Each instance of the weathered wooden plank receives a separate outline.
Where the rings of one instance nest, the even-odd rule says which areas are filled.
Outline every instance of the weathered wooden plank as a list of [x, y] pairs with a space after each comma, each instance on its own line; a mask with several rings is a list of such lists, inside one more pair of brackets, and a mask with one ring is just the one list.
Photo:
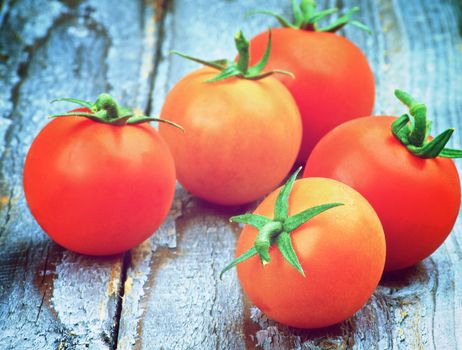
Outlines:
[[[65, 347], [113, 347], [117, 324], [118, 293], [123, 291], [120, 284], [122, 264], [120, 256], [110, 259], [91, 259], [64, 252], [45, 237], [27, 212], [21, 193], [20, 175], [24, 154], [33, 136], [46, 121], [39, 116], [49, 113], [48, 100], [59, 94], [93, 98], [102, 88], [109, 88], [118, 97], [145, 110], [157, 40], [157, 28], [154, 17], [159, 14], [159, 2], [148, 4], [143, 12], [138, 3], [123, 4], [117, 9], [108, 2], [87, 1], [81, 4], [49, 2], [5, 1], [0, 9], [0, 78], [4, 87], [0, 92], [0, 134], [2, 142], [2, 198], [0, 248], [2, 267], [0, 274], [0, 347], [10, 348]], [[350, 320], [334, 327], [310, 332], [291, 329], [268, 320], [241, 295], [234, 273], [220, 283], [216, 273], [232, 256], [237, 228], [228, 224], [227, 217], [246, 208], [231, 209], [215, 208], [192, 198], [180, 189], [168, 220], [155, 237], [133, 251], [127, 276], [118, 344], [120, 348], [253, 348], [256, 344], [268, 349], [281, 348], [413, 348], [446, 349], [461, 348], [462, 312], [460, 222], [444, 246], [431, 258], [414, 268], [386, 276], [366, 307]], [[462, 96], [456, 92], [462, 78], [461, 41], [457, 23], [461, 5], [454, 1], [370, 2], [363, 0], [363, 18], [374, 30], [376, 36], [370, 37], [352, 28], [343, 31], [365, 50], [375, 71], [378, 85], [376, 112], [397, 114], [403, 109], [390, 93], [397, 86], [411, 91], [427, 101], [437, 132], [449, 126], [460, 126], [462, 119], [459, 113]], [[168, 88], [195, 65], [165, 56], [173, 48], [210, 58], [233, 55], [231, 32], [239, 28], [239, 14], [262, 4], [256, 2], [176, 2], [165, 20], [164, 43], [159, 54], [165, 59], [157, 68], [152, 110], [158, 111]], [[268, 19], [254, 17], [242, 26], [249, 35], [267, 27]], [[127, 27], [113, 22], [115, 17], [122, 23], [141, 13], [145, 27]], [[38, 13], [23, 27], [23, 17], [28, 11]], [[461, 136], [457, 133], [452, 146], [461, 146]], [[357, 1], [344, 1], [344, 6], [355, 5]], [[282, 5], [275, 2], [268, 5], [276, 9]]]
[[[52, 111], [49, 101], [57, 97], [73, 96], [92, 100], [103, 91], [108, 91], [123, 102], [143, 110], [147, 109], [149, 93], [151, 88], [156, 36], [155, 27], [156, 2], [146, 5], [141, 1], [119, 1], [115, 7], [113, 1], [39, 1], [18, 0], [4, 2], [0, 9], [0, 99], [1, 173], [0, 250], [0, 349], [46, 349], [83, 348], [108, 349], [116, 347], [123, 261], [123, 255], [107, 258], [90, 258], [65, 251], [50, 241], [34, 221], [27, 208], [22, 191], [22, 170], [24, 158], [32, 139], [48, 120], [44, 117]], [[70, 105], [53, 106], [53, 110], [63, 110]]]
[[[232, 258], [232, 250], [224, 249], [234, 239], [234, 235], [227, 225], [227, 217], [232, 213], [225, 213], [204, 203], [199, 203], [180, 190], [173, 210], [171, 220], [156, 234], [164, 236], [175, 230], [177, 245], [175, 250], [156, 244], [160, 242], [154, 239], [133, 252], [133, 262], [129, 269], [122, 313], [119, 348], [176, 348], [180, 349], [193, 348], [239, 348], [243, 337], [240, 322], [236, 322], [234, 310], [241, 310], [240, 292], [232, 280], [221, 282], [217, 278], [220, 267], [217, 263], [223, 259], [218, 255], [223, 254], [225, 259]], [[141, 312], [138, 316], [143, 320], [133, 328], [123, 327], [132, 320], [134, 310], [140, 311], [140, 306], [136, 303], [146, 303], [150, 306], [154, 301], [156, 307], [141, 308]], [[149, 337], [135, 337], [137, 331], [144, 335], [149, 333]]]
[[[265, 349], [331, 349], [344, 348], [367, 349], [461, 349], [462, 317], [461, 225], [460, 221], [447, 242], [430, 258], [413, 268], [384, 276], [380, 285], [367, 305], [351, 319], [332, 327], [314, 331], [294, 330], [267, 319], [240, 294], [236, 275], [232, 273], [220, 282], [216, 273], [229, 259], [234, 249], [236, 228], [226, 222], [226, 217], [232, 214], [232, 210], [213, 207], [190, 197], [184, 190], [179, 190], [170, 219], [151, 240], [132, 252], [132, 261], [128, 270], [119, 337], [120, 349], [253, 348], [258, 345]], [[401, 1], [328, 1], [321, 4], [326, 7], [335, 5], [346, 8], [359, 4], [362, 9], [360, 18], [373, 29], [374, 35], [370, 36], [350, 26], [341, 31], [365, 51], [375, 72], [377, 83], [376, 113], [399, 114], [404, 108], [391, 94], [396, 87], [410, 91], [427, 102], [436, 132], [450, 126], [461, 126], [462, 117], [456, 110], [462, 106], [462, 96], [457, 90], [462, 78], [461, 37], [459, 32], [460, 4], [456, 1], [431, 2], [423, 0]], [[167, 91], [185, 74], [197, 65], [166, 54], [171, 48], [206, 58], [232, 57], [234, 53], [231, 34], [241, 26], [249, 36], [275, 23], [261, 16], [242, 21], [240, 16], [248, 10], [263, 6], [287, 12], [288, 4], [275, 1], [260, 2], [256, 1], [200, 1], [190, 2], [177, 0], [171, 3], [164, 25], [164, 40], [153, 93], [153, 111], [159, 111]], [[462, 146], [460, 132], [453, 140], [453, 146]]]
[[[215, 348], [239, 349], [255, 343], [246, 335], [246, 329], [253, 326], [251, 322], [243, 321], [244, 317], [248, 318], [249, 310], [243, 307], [244, 302], [235, 276], [219, 281], [218, 272], [233, 257], [236, 234], [236, 227], [229, 224], [228, 219], [237, 209], [217, 208], [192, 198], [182, 188], [177, 193], [173, 211], [168, 221], [151, 240], [132, 252], [132, 263], [127, 272], [127, 284], [129, 292], [125, 294], [120, 325], [119, 349], [145, 349], [156, 348], [175, 349], [198, 348], [204, 349]], [[248, 36], [255, 35], [268, 19], [257, 18], [253, 21], [235, 21], [247, 11], [263, 4], [257, 1], [235, 2], [215, 1], [170, 1], [164, 21], [163, 39], [152, 101], [153, 112], [159, 112], [166, 94], [173, 84], [189, 71], [198, 68], [196, 64], [168, 55], [169, 50], [175, 49], [198, 57], [211, 58], [233, 57], [235, 53], [233, 35], [241, 27]], [[265, 6], [277, 9], [282, 6], [279, 1], [266, 1]], [[282, 8], [288, 10], [288, 4], [284, 4]]]

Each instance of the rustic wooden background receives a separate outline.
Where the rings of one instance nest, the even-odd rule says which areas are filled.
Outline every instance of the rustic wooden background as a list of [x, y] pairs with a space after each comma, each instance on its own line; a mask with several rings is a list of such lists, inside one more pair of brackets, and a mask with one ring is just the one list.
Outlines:
[[[462, 349], [462, 244], [461, 219], [445, 244], [430, 258], [413, 268], [385, 276], [368, 304], [352, 318], [339, 325], [315, 331], [304, 331], [287, 328], [269, 320], [250, 304], [242, 294], [234, 271], [220, 281], [217, 274], [232, 257], [239, 226], [228, 224], [229, 216], [250, 208], [218, 208], [193, 198], [179, 187], [169, 219], [152, 238], [126, 254], [107, 258], [92, 258], [73, 254], [52, 243], [34, 221], [25, 204], [21, 183], [24, 157], [33, 138], [47, 122], [45, 116], [52, 111], [49, 101], [57, 97], [69, 96], [92, 100], [102, 91], [108, 91], [123, 102], [151, 114], [158, 113], [167, 92], [178, 79], [198, 65], [167, 54], [172, 49], [207, 58], [234, 57], [233, 33], [241, 27], [249, 37], [276, 23], [263, 15], [244, 19], [243, 14], [248, 10], [264, 7], [289, 13], [289, 1], [265, 0], [150, 0], [1, 0], [0, 5], [0, 343], [0, 349], [250, 349], [257, 347], [268, 349]], [[437, 132], [452, 125], [457, 128], [451, 146], [462, 147], [462, 6], [458, 0], [339, 0], [319, 1], [321, 6], [362, 7], [360, 18], [375, 31], [372, 37], [352, 26], [340, 31], [365, 51], [375, 72], [377, 84], [376, 113], [397, 114], [404, 110], [392, 95], [393, 88], [399, 87], [426, 101]], [[54, 105], [61, 110], [71, 106]]]

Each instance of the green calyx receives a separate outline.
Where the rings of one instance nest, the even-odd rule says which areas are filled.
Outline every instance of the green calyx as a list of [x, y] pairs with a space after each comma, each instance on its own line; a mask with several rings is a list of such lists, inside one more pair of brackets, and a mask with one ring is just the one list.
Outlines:
[[55, 114], [48, 117], [53, 118], [73, 116], [81, 116], [97, 122], [120, 126], [125, 125], [134, 125], [153, 121], [166, 123], [183, 130], [181, 126], [173, 122], [164, 119], [135, 114], [131, 109], [121, 106], [107, 93], [101, 93], [98, 97], [95, 103], [73, 98], [61, 98], [53, 100], [52, 102], [63, 101], [75, 103], [89, 110], [89, 112], [77, 111], [59, 114]]
[[407, 93], [400, 90], [395, 90], [395, 96], [403, 103], [409, 107], [409, 114], [404, 114], [392, 123], [392, 134], [414, 155], [421, 158], [434, 158], [438, 156], [448, 158], [462, 158], [462, 150], [445, 148], [455, 129], [448, 129], [429, 141], [431, 126], [431, 122], [427, 120], [427, 107], [422, 103], [417, 102], [414, 98]]
[[282, 26], [288, 28], [322, 32], [335, 32], [348, 24], [355, 26], [371, 34], [370, 28], [361, 22], [352, 19], [352, 16], [359, 11], [359, 7], [354, 7], [349, 10], [332, 23], [320, 28], [318, 22], [328, 16], [338, 12], [339, 8], [334, 8], [318, 11], [316, 10], [317, 5], [315, 0], [292, 0], [292, 8], [294, 20], [291, 22], [275, 12], [267, 10], [258, 10], [250, 12], [246, 15], [261, 14], [269, 15], [275, 17]]
[[193, 61], [218, 70], [221, 72], [210, 79], [206, 80], [206, 82], [214, 82], [233, 77], [252, 80], [257, 80], [262, 79], [276, 73], [288, 75], [294, 77], [292, 73], [280, 70], [263, 71], [268, 61], [271, 50], [271, 30], [269, 33], [267, 46], [264, 54], [260, 61], [253, 66], [249, 66], [250, 53], [249, 50], [249, 42], [244, 36], [242, 31], [238, 31], [235, 36], [235, 43], [239, 56], [237, 63], [228, 59], [223, 59], [208, 61], [185, 55], [176, 51], [169, 52]]
[[292, 216], [288, 216], [289, 206], [289, 198], [296, 178], [301, 169], [301, 166], [289, 179], [279, 193], [275, 203], [274, 214], [273, 219], [259, 215], [249, 213], [232, 217], [229, 221], [242, 223], [253, 226], [259, 230], [254, 246], [245, 252], [225, 267], [220, 274], [220, 279], [224, 273], [240, 263], [258, 254], [262, 264], [265, 265], [270, 262], [269, 248], [274, 244], [279, 249], [285, 260], [304, 276], [305, 274], [296, 254], [293, 247], [290, 233], [314, 217], [329, 209], [342, 205], [342, 203], [332, 203], [320, 205], [310, 208]]

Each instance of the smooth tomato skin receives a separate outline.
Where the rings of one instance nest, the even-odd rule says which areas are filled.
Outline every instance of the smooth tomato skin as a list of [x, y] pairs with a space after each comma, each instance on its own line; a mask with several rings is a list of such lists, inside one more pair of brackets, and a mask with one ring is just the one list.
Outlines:
[[[368, 202], [355, 190], [337, 181], [321, 178], [310, 178], [296, 181], [289, 201], [289, 216], [314, 206], [334, 202], [344, 203], [344, 205], [330, 209], [310, 220], [291, 233], [294, 248], [306, 276], [304, 277], [284, 259], [277, 248], [270, 247], [271, 262], [263, 267], [257, 255], [237, 265], [238, 277], [245, 293], [253, 303], [272, 319], [290, 326], [302, 328], [317, 328], [331, 325], [349, 318], [365, 304], [375, 289], [382, 274], [385, 258], [385, 241], [382, 227], [376, 214]], [[251, 248], [258, 233], [255, 228], [246, 225], [237, 242], [236, 257]], [[255, 213], [273, 218], [273, 209], [279, 189], [269, 195], [256, 209]]]
[[24, 190], [27, 202], [34, 217], [45, 232], [56, 242], [69, 250], [88, 255], [109, 255], [123, 252], [137, 245], [149, 237], [160, 225], [166, 216], [172, 203], [175, 187], [175, 173], [173, 160], [168, 148], [158, 133], [148, 124], [132, 126], [114, 126], [89, 120], [81, 117], [62, 117], [54, 120], [44, 127], [33, 142], [27, 155], [24, 168]]
[[175, 162], [179, 182], [191, 193], [210, 202], [226, 205], [234, 205], [248, 203], [260, 198], [276, 188], [290, 170], [294, 162], [300, 146], [302, 127], [299, 113], [294, 101], [287, 89], [278, 81], [271, 77], [256, 81], [234, 78], [212, 83], [203, 82], [217, 74], [216, 69], [204, 68], [191, 73], [178, 82], [168, 95], [160, 115], [183, 126], [186, 133], [172, 132], [171, 128], [160, 124], [159, 131], [171, 149]]
[[341, 181], [354, 188], [366, 198], [375, 209], [383, 224], [387, 245], [387, 254], [385, 270], [397, 270], [414, 265], [434, 252], [443, 242], [452, 230], [460, 208], [460, 182], [458, 173], [453, 161], [446, 158], [422, 159], [411, 154], [391, 133], [391, 124], [397, 117], [381, 116], [360, 118], [338, 126], [324, 137], [314, 149], [306, 164], [304, 177], [319, 176], [327, 177]]
[[[272, 32], [272, 49], [266, 70], [275, 69], [282, 69], [293, 73], [296, 79], [280, 74], [275, 75], [289, 90], [293, 96], [299, 108], [303, 124], [303, 132], [302, 145], [297, 159], [297, 163], [303, 164], [312, 150], [321, 137], [336, 126], [350, 119], [366, 116], [372, 113], [375, 95], [375, 88], [374, 77], [366, 57], [357, 46], [347, 39], [334, 33], [317, 32], [287, 28], [274, 28]], [[258, 35], [250, 41], [251, 55], [251, 62], [255, 63], [264, 54], [269, 34], [265, 32]]]

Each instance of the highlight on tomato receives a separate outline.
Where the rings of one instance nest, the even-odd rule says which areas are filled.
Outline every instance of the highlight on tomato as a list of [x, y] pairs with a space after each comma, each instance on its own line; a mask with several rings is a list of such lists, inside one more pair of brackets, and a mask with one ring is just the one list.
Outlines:
[[449, 129], [434, 138], [429, 137], [431, 124], [427, 119], [427, 108], [403, 91], [395, 90], [396, 97], [409, 107], [409, 112], [398, 118], [393, 116], [377, 116], [360, 118], [340, 125], [325, 136], [314, 149], [306, 164], [304, 177], [322, 176], [335, 179], [351, 186], [359, 192], [373, 205], [383, 224], [387, 245], [387, 253], [385, 270], [396, 270], [412, 266], [430, 255], [442, 244], [453, 228], [460, 208], [460, 179], [452, 158], [462, 158], [462, 151], [444, 148], [455, 129]]
[[[303, 124], [303, 138], [297, 162], [303, 165], [313, 148], [322, 136], [339, 124], [355, 118], [370, 115], [373, 109], [375, 94], [374, 76], [366, 57], [360, 49], [348, 39], [335, 33], [339, 29], [349, 24], [370, 32], [369, 27], [351, 18], [360, 8], [354, 7], [332, 23], [322, 26], [318, 23], [339, 10], [335, 8], [317, 11], [315, 0], [292, 0], [294, 21], [292, 22], [271, 11], [255, 11], [250, 14], [260, 13], [274, 16], [284, 28], [272, 28], [273, 36], [272, 52], [267, 65], [268, 69], [277, 68], [295, 73], [295, 80], [281, 74], [276, 77], [289, 89], [299, 108]], [[251, 62], [264, 51], [266, 33], [262, 32], [249, 41], [253, 58]]]
[[365, 304], [377, 286], [383, 271], [385, 256], [385, 240], [380, 220], [371, 205], [357, 192], [347, 185], [331, 179], [321, 178], [308, 178], [295, 181], [299, 168], [282, 188], [276, 190], [266, 197], [253, 213], [232, 217], [231, 221], [245, 224], [237, 243], [236, 259], [224, 268], [221, 274], [236, 266], [239, 280], [244, 291], [250, 300], [270, 318], [286, 325], [302, 328], [317, 328], [331, 325], [349, 318]]
[[265, 51], [259, 62], [253, 66], [249, 66], [249, 45], [242, 32], [238, 32], [234, 38], [240, 59], [236, 62], [226, 60], [206, 61], [176, 53], [206, 66], [187, 75], [176, 84], [168, 94], [161, 112], [161, 117], [172, 120], [184, 127], [186, 131], [183, 135], [161, 124], [159, 130], [171, 149], [175, 162], [179, 182], [190, 192], [196, 196], [211, 202], [226, 205], [235, 205], [247, 203], [257, 200], [276, 188], [289, 172], [294, 163], [300, 146], [302, 129], [299, 111], [289, 91], [272, 74], [290, 74], [275, 69], [266, 71], [265, 66], [270, 55], [271, 45], [271, 35], [269, 35]]
[[57, 101], [74, 102], [82, 106], [67, 113], [52, 115], [53, 120], [44, 127], [32, 142], [25, 161], [23, 179], [25, 198], [32, 214], [42, 228], [55, 242], [68, 249], [80, 253], [92, 255], [108, 255], [123, 252], [137, 245], [152, 235], [166, 217], [173, 199], [176, 181], [174, 163], [168, 147], [156, 130], [146, 122], [159, 121], [179, 126], [168, 121], [135, 114], [127, 108], [118, 105], [109, 94], [101, 94], [95, 103], [65, 97]]

